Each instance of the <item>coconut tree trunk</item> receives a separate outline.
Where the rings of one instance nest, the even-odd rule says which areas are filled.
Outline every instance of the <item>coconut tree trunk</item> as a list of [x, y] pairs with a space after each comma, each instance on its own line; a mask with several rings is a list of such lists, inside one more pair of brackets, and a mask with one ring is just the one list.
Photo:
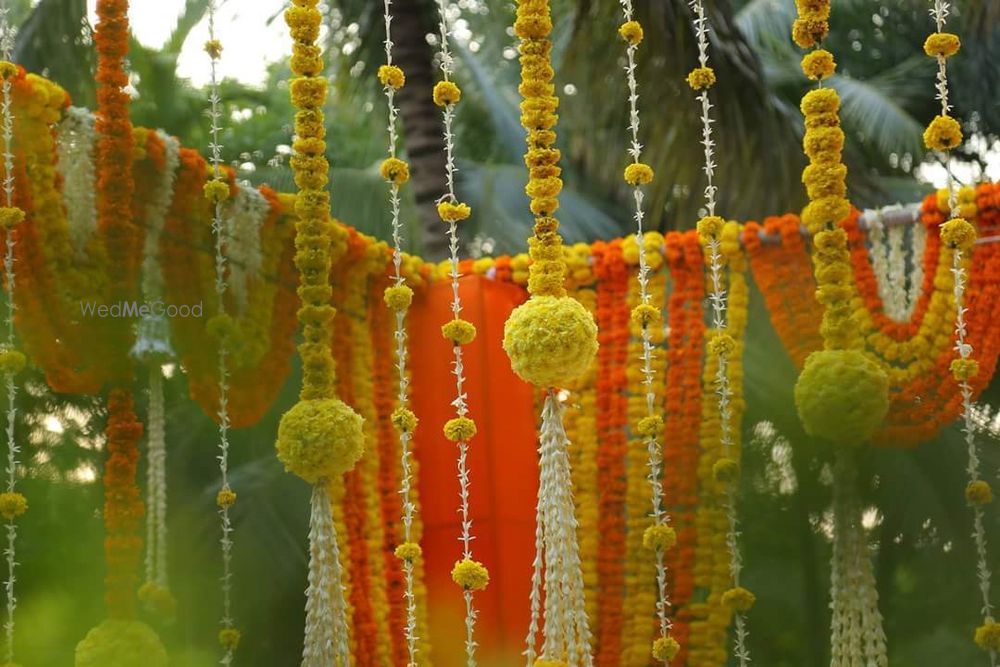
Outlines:
[[394, 61], [405, 71], [407, 83], [397, 94], [403, 130], [403, 140], [411, 169], [411, 181], [421, 225], [422, 254], [426, 259], [441, 260], [447, 255], [445, 229], [436, 212], [436, 202], [446, 191], [446, 165], [441, 110], [433, 104], [432, 90], [436, 77], [433, 52], [425, 36], [434, 30], [430, 18], [433, 7], [427, 0], [396, 0], [393, 4], [394, 17], [393, 21]]

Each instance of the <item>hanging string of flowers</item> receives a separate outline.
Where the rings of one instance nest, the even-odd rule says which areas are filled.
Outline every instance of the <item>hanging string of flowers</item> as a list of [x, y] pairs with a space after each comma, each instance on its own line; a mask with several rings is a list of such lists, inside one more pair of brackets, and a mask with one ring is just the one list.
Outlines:
[[295, 264], [299, 273], [298, 294], [302, 305], [297, 313], [304, 337], [299, 349], [303, 370], [303, 381], [298, 402], [280, 420], [276, 444], [277, 455], [287, 469], [313, 486], [309, 534], [310, 554], [302, 667], [347, 667], [350, 663], [347, 612], [340, 561], [340, 555], [329, 490], [330, 482], [354, 467], [364, 451], [363, 418], [336, 396], [336, 371], [330, 348], [332, 322], [335, 312], [329, 280], [331, 265], [345, 250], [344, 232], [329, 219], [330, 196], [327, 189], [329, 166], [325, 154], [326, 147], [323, 106], [327, 93], [327, 80], [322, 76], [323, 62], [320, 46], [316, 45], [322, 17], [315, 0], [295, 0], [284, 15], [293, 40], [291, 99], [296, 110], [294, 152], [291, 164], [299, 191], [294, 205], [297, 215]]
[[649, 291], [650, 269], [645, 250], [645, 241], [643, 201], [644, 195], [642, 187], [653, 181], [654, 173], [650, 166], [641, 162], [642, 145], [639, 141], [640, 119], [638, 108], [638, 89], [636, 77], [636, 52], [643, 37], [643, 28], [635, 18], [632, 0], [620, 0], [625, 21], [619, 28], [619, 34], [626, 43], [626, 62], [625, 70], [628, 88], [630, 143], [628, 151], [632, 161], [625, 169], [624, 176], [626, 183], [632, 187], [639, 265], [637, 277], [639, 302], [632, 310], [632, 322], [639, 327], [641, 339], [642, 383], [645, 388], [645, 416], [634, 425], [635, 432], [645, 440], [647, 455], [648, 478], [651, 492], [653, 524], [644, 530], [643, 545], [653, 552], [656, 568], [656, 611], [658, 622], [658, 635], [653, 643], [652, 654], [655, 659], [666, 664], [675, 657], [679, 649], [678, 641], [669, 635], [671, 625], [668, 614], [667, 570], [664, 563], [666, 551], [676, 545], [676, 534], [663, 507], [663, 490], [661, 466], [662, 452], [660, 441], [664, 422], [656, 401], [655, 383], [656, 373], [653, 367], [654, 346], [652, 328], [662, 328], [661, 303], [652, 304]]
[[396, 549], [396, 556], [402, 561], [404, 577], [404, 595], [406, 610], [405, 636], [409, 667], [416, 665], [419, 638], [417, 634], [417, 608], [414, 583], [415, 559], [420, 558], [420, 544], [414, 540], [413, 527], [415, 507], [412, 497], [413, 477], [410, 446], [417, 421], [415, 415], [409, 407], [409, 380], [407, 368], [408, 351], [406, 325], [406, 313], [412, 301], [413, 293], [402, 273], [402, 226], [400, 216], [400, 187], [409, 180], [409, 168], [407, 163], [397, 157], [397, 129], [398, 109], [395, 104], [395, 94], [405, 83], [405, 72], [393, 63], [392, 21], [391, 0], [384, 0], [385, 49], [386, 63], [379, 68], [378, 75], [386, 96], [388, 112], [388, 158], [381, 164], [380, 173], [389, 185], [393, 249], [392, 258], [393, 284], [384, 290], [384, 303], [394, 314], [394, 333], [397, 380], [396, 408], [391, 419], [398, 433], [402, 452], [400, 486], [402, 505], [403, 541]]
[[454, 179], [455, 172], [453, 124], [456, 104], [461, 100], [461, 89], [451, 79], [454, 74], [454, 59], [449, 48], [449, 17], [445, 0], [438, 0], [440, 49], [439, 56], [443, 80], [436, 84], [433, 91], [434, 102], [442, 109], [446, 155], [446, 170], [447, 192], [437, 206], [439, 216], [448, 226], [452, 298], [451, 307], [453, 319], [442, 327], [442, 335], [453, 344], [453, 372], [456, 382], [456, 397], [453, 402], [457, 416], [444, 425], [445, 437], [458, 445], [458, 476], [460, 484], [460, 502], [462, 557], [452, 569], [452, 579], [462, 588], [466, 609], [465, 621], [466, 631], [465, 646], [467, 665], [472, 667], [476, 664], [474, 630], [477, 615], [473, 597], [474, 592], [485, 589], [489, 582], [489, 572], [483, 564], [473, 559], [469, 494], [470, 478], [467, 464], [468, 444], [477, 431], [476, 424], [468, 415], [467, 395], [464, 388], [463, 346], [472, 343], [476, 336], [476, 326], [460, 317], [462, 307], [459, 292], [459, 252], [458, 223], [470, 217], [471, 208], [456, 198]]
[[[558, 163], [561, 152], [555, 147], [558, 98], [554, 94], [550, 33], [553, 25], [548, 0], [519, 0], [514, 28], [519, 44], [521, 71], [521, 122], [528, 134], [525, 161], [530, 173], [526, 190], [535, 219], [534, 234], [529, 240], [530, 265], [528, 283], [529, 300], [513, 311], [505, 325], [504, 346], [516, 375], [545, 391], [540, 438], [540, 478], [536, 522], [536, 553], [532, 578], [531, 613], [526, 655], [528, 667], [593, 665], [578, 545], [566, 437], [556, 388], [567, 386], [587, 372], [597, 351], [597, 329], [592, 315], [577, 301], [568, 296], [564, 287], [567, 269], [555, 214], [562, 185]], [[539, 621], [543, 622], [541, 652], [536, 649]]]

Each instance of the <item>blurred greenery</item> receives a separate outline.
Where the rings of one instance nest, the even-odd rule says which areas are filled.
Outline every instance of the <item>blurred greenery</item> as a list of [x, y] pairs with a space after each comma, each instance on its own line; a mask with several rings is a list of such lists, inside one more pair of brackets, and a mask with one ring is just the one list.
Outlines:
[[[831, 453], [803, 436], [790, 401], [794, 373], [755, 295], [747, 348], [746, 470], [742, 499], [748, 586], [759, 594], [750, 622], [751, 651], [758, 665], [810, 667], [827, 664], [829, 541], [824, 530], [831, 492], [823, 474]], [[953, 429], [914, 451], [873, 449], [864, 461], [865, 503], [873, 508], [871, 537], [894, 667], [982, 664], [969, 639], [978, 611], [969, 516], [963, 497], [965, 453], [961, 436]], [[73, 644], [102, 617], [100, 487], [102, 413], [100, 399], [51, 395], [38, 375], [29, 375], [17, 436], [26, 446], [23, 490], [33, 504], [19, 538], [18, 659], [28, 666], [70, 665]], [[788, 36], [793, 0], [709, 0], [717, 118], [721, 212], [742, 219], [795, 209], [802, 204], [799, 98], [806, 87]], [[921, 43], [932, 27], [923, 0], [844, 0], [836, 3], [831, 46], [841, 66], [834, 84], [843, 95], [853, 201], [861, 206], [914, 199], [928, 188], [914, 174], [924, 161], [920, 129], [935, 112], [932, 63], [921, 55]], [[294, 665], [301, 638], [308, 489], [281, 470], [271, 451], [278, 415], [292, 403], [299, 378], [293, 376], [262, 423], [233, 435], [233, 482], [241, 497], [235, 509], [237, 581], [236, 616], [245, 636], [240, 665]], [[566, 182], [561, 216], [568, 241], [608, 238], [629, 233], [630, 219], [621, 183], [626, 116], [620, 45], [615, 36], [619, 3], [584, 0], [554, 0]], [[469, 252], [520, 252], [531, 223], [523, 193], [522, 136], [518, 123], [517, 64], [508, 28], [514, 4], [464, 0], [458, 77], [466, 93], [458, 115], [459, 190], [477, 213], [463, 232]], [[216, 659], [217, 583], [215, 425], [189, 400], [182, 372], [167, 381], [171, 573], [181, 612], [174, 626], [160, 628], [179, 666], [211, 665]], [[328, 111], [335, 214], [351, 225], [385, 239], [390, 224], [377, 166], [384, 152], [384, 103], [371, 75], [380, 60], [380, 2], [336, 0], [328, 16], [334, 90]], [[641, 100], [648, 159], [659, 175], [650, 192], [651, 222], [662, 230], [693, 226], [703, 185], [693, 97], [682, 81], [695, 59], [690, 10], [684, 0], [635, 0], [648, 34], [640, 54]], [[979, 169], [1000, 139], [1000, 9], [993, 0], [958, 0], [951, 25], [964, 38], [963, 52], [950, 63], [957, 115], [974, 140], [960, 159]], [[287, 160], [291, 138], [287, 65], [275, 62], [262, 89], [224, 80], [225, 154], [247, 180], [291, 190]], [[188, 0], [176, 30], [162, 49], [132, 43], [135, 123], [168, 130], [193, 147], [207, 147], [206, 93], [176, 76], [180, 49], [205, 12], [205, 0]], [[16, 60], [66, 86], [78, 105], [93, 106], [93, 58], [85, 0], [14, 0], [11, 14], [21, 27]], [[411, 249], [422, 249], [428, 228], [411, 197], [403, 210]], [[1000, 462], [996, 431], [982, 430], [985, 472], [995, 481]], [[997, 536], [998, 513], [990, 512], [988, 531]], [[999, 406], [996, 385], [982, 399]], [[998, 562], [995, 538], [990, 562]]]

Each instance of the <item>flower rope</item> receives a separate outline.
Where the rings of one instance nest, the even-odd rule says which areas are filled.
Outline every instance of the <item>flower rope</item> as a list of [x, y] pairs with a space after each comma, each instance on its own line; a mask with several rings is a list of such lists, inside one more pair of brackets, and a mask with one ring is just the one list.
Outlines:
[[753, 594], [741, 586], [741, 575], [743, 564], [739, 543], [740, 534], [737, 510], [738, 476], [739, 462], [734, 453], [732, 391], [728, 366], [729, 356], [736, 348], [736, 342], [728, 332], [726, 316], [727, 296], [723, 281], [724, 262], [721, 250], [721, 235], [726, 222], [715, 214], [717, 188], [713, 182], [715, 163], [711, 108], [708, 91], [716, 81], [714, 70], [708, 66], [708, 22], [702, 0], [691, 0], [690, 5], [695, 14], [694, 24], [698, 47], [698, 66], [689, 73], [687, 81], [692, 90], [699, 91], [698, 99], [701, 108], [702, 142], [704, 149], [705, 197], [707, 214], [697, 222], [699, 236], [708, 253], [711, 288], [709, 298], [712, 308], [712, 335], [708, 342], [708, 352], [717, 359], [715, 390], [718, 402], [722, 456], [715, 466], [717, 480], [726, 483], [727, 500], [725, 505], [728, 527], [726, 538], [732, 587], [723, 594], [722, 603], [733, 611], [735, 629], [734, 654], [741, 667], [745, 667], [751, 660], [747, 645], [748, 631], [745, 613], [753, 604]]
[[632, 313], [633, 320], [641, 329], [642, 384], [645, 389], [646, 416], [636, 426], [636, 432], [645, 439], [648, 457], [647, 463], [652, 505], [653, 524], [646, 529], [643, 540], [645, 546], [653, 550], [656, 563], [658, 637], [654, 640], [652, 651], [654, 658], [666, 664], [675, 657], [680, 647], [676, 640], [669, 636], [671, 624], [668, 614], [667, 570], [665, 566], [665, 551], [676, 544], [676, 534], [669, 524], [670, 518], [663, 506], [664, 493], [661, 468], [662, 448], [659, 440], [663, 427], [663, 421], [656, 404], [657, 395], [654, 389], [656, 375], [653, 365], [653, 345], [651, 327], [662, 326], [661, 304], [652, 305], [649, 288], [650, 268], [645, 249], [644, 215], [642, 186], [651, 182], [654, 175], [652, 168], [641, 162], [642, 146], [639, 141], [640, 122], [636, 73], [636, 52], [643, 37], [643, 31], [639, 22], [634, 20], [633, 0], [621, 0], [624, 22], [619, 29], [619, 34], [627, 42], [625, 68], [628, 90], [630, 145], [628, 153], [632, 159], [624, 174], [625, 181], [632, 187], [634, 203], [639, 266], [637, 276], [639, 300]]
[[413, 292], [402, 273], [402, 226], [400, 218], [400, 186], [409, 180], [409, 169], [407, 163], [397, 158], [397, 131], [398, 109], [395, 104], [395, 94], [405, 83], [405, 74], [392, 60], [393, 44], [391, 34], [392, 14], [391, 10], [392, 0], [384, 0], [385, 49], [386, 63], [379, 68], [378, 75], [386, 96], [388, 113], [388, 158], [383, 162], [380, 172], [389, 185], [389, 195], [392, 219], [393, 264], [392, 285], [384, 291], [384, 302], [394, 313], [394, 335], [397, 377], [397, 406], [392, 416], [392, 421], [399, 434], [401, 454], [401, 475], [399, 492], [402, 498], [403, 543], [396, 548], [396, 554], [402, 561], [405, 587], [403, 592], [406, 609], [405, 637], [408, 654], [408, 667], [414, 667], [417, 663], [418, 640], [417, 627], [417, 605], [414, 582], [415, 574], [415, 559], [420, 557], [420, 546], [412, 540], [415, 506], [412, 496], [413, 476], [410, 445], [417, 419], [409, 406], [409, 379], [407, 369], [408, 351], [406, 325], [406, 313], [412, 301]]
[[458, 444], [457, 466], [460, 491], [461, 541], [463, 545], [463, 555], [452, 570], [452, 579], [462, 587], [466, 607], [465, 624], [466, 630], [465, 649], [467, 666], [472, 667], [476, 664], [474, 630], [477, 612], [474, 606], [473, 592], [486, 588], [489, 580], [488, 572], [483, 564], [473, 559], [469, 495], [470, 478], [467, 464], [468, 442], [476, 433], [476, 424], [468, 415], [467, 395], [464, 388], [465, 381], [462, 346], [471, 343], [476, 335], [476, 328], [472, 323], [460, 318], [462, 308], [459, 293], [459, 242], [457, 228], [459, 222], [468, 218], [471, 213], [470, 207], [458, 201], [454, 187], [455, 172], [453, 124], [456, 104], [461, 100], [461, 90], [451, 79], [455, 68], [453, 56], [449, 48], [450, 22], [446, 0], [438, 0], [440, 50], [439, 55], [443, 80], [436, 84], [433, 91], [434, 102], [443, 109], [444, 138], [446, 151], [446, 172], [447, 192], [438, 203], [438, 214], [448, 225], [452, 298], [451, 307], [453, 319], [442, 327], [442, 335], [453, 343], [453, 374], [456, 380], [456, 397], [452, 402], [457, 415], [444, 425], [445, 438]]

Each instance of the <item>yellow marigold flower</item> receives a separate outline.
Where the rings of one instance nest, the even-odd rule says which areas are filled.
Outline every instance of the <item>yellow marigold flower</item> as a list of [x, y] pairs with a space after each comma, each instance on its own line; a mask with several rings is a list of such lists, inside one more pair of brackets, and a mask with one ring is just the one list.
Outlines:
[[327, 82], [325, 78], [317, 76], [307, 77], [303, 76], [292, 79], [290, 86], [291, 99], [294, 105], [299, 108], [316, 109], [323, 106], [327, 95]]
[[320, 73], [323, 68], [322, 49], [317, 45], [300, 43], [296, 42], [293, 46], [293, 53], [290, 62], [292, 72], [297, 75], [310, 76], [314, 76]]
[[931, 150], [948, 151], [960, 145], [963, 140], [963, 136], [960, 124], [952, 117], [945, 115], [938, 115], [933, 119], [924, 132], [923, 136], [925, 145]]
[[521, 39], [530, 40], [537, 40], [542, 39], [549, 35], [552, 29], [552, 22], [550, 17], [546, 15], [527, 15], [519, 13], [514, 25], [515, 35]]
[[803, 223], [809, 231], [815, 234], [829, 225], [835, 225], [848, 216], [851, 210], [850, 203], [843, 196], [827, 196], [812, 201], [803, 210], [801, 217]]
[[413, 294], [413, 290], [409, 287], [403, 284], [388, 287], [384, 292], [383, 299], [386, 305], [393, 311], [398, 312], [408, 309], [412, 302]]
[[434, 86], [433, 93], [433, 100], [436, 105], [442, 107], [457, 104], [461, 98], [461, 91], [457, 84], [451, 81], [440, 81]]
[[975, 227], [965, 219], [961, 218], [954, 218], [945, 223], [941, 227], [940, 232], [941, 240], [952, 248], [968, 251], [974, 246], [977, 235]]
[[993, 494], [992, 489], [988, 482], [981, 480], [970, 481], [965, 490], [965, 494], [967, 502], [972, 505], [983, 506], [991, 503], [993, 499]]
[[833, 56], [830, 52], [824, 49], [817, 49], [806, 54], [801, 61], [801, 66], [803, 71], [808, 78], [812, 80], [822, 80], [827, 78], [835, 73], [836, 65]]
[[700, 90], [709, 88], [715, 84], [716, 78], [714, 71], [711, 67], [699, 67], [692, 70], [687, 77], [687, 82], [690, 87], [695, 90]]
[[0, 79], [12, 79], [17, 73], [17, 67], [14, 63], [7, 61], [0, 61]]
[[959, 358], [952, 361], [950, 365], [950, 369], [953, 376], [957, 381], [966, 381], [977, 376], [979, 372], [979, 366], [977, 361], [973, 359], [963, 359]]
[[318, 38], [322, 15], [316, 7], [292, 6], [284, 13], [285, 20], [290, 29], [293, 40], [300, 42], [313, 42]]
[[398, 559], [411, 562], [422, 556], [422, 550], [419, 544], [411, 542], [404, 542], [396, 547], [394, 554]]
[[206, 182], [203, 187], [204, 195], [207, 200], [215, 205], [228, 199], [230, 195], [230, 186], [223, 180], [213, 179]]
[[654, 171], [649, 165], [637, 162], [627, 166], [624, 172], [624, 180], [630, 185], [635, 186], [648, 184], [654, 179]]
[[983, 649], [990, 651], [1000, 651], [1000, 624], [992, 619], [987, 619], [984, 623], [976, 629], [974, 637], [975, 643]]
[[821, 113], [828, 113], [838, 112], [840, 105], [840, 101], [838, 93], [833, 88], [822, 88], [809, 91], [803, 97], [800, 106], [803, 115], [808, 116]]
[[634, 324], [640, 328], [644, 328], [652, 324], [659, 322], [662, 316], [660, 310], [649, 303], [636, 306], [631, 313], [631, 319]]
[[408, 164], [404, 161], [397, 158], [388, 158], [381, 163], [380, 170], [380, 174], [384, 179], [397, 185], [401, 185], [407, 182], [410, 178], [410, 174]]
[[167, 667], [168, 663], [167, 653], [156, 632], [146, 624], [137, 620], [107, 619], [90, 630], [81, 642], [76, 645], [74, 667], [109, 667], [113, 665], [142, 665], [146, 667]]
[[0, 350], [0, 373], [9, 374], [16, 374], [21, 372], [26, 367], [27, 359], [25, 355], [20, 351], [8, 348]]
[[713, 466], [713, 478], [720, 483], [728, 483], [736, 480], [739, 474], [740, 466], [736, 460], [726, 457], [724, 457], [715, 462]]
[[480, 562], [469, 559], [464, 559], [456, 563], [452, 571], [452, 579], [465, 590], [482, 590], [486, 588], [489, 582], [489, 574], [487, 569]]
[[953, 56], [959, 51], [961, 44], [958, 36], [951, 33], [943, 33], [937, 32], [928, 36], [924, 44], [924, 51], [928, 56], [946, 58]]
[[205, 42], [204, 47], [205, 52], [214, 60], [218, 60], [221, 56], [223, 48], [221, 42], [217, 39], [212, 39]]
[[235, 503], [237, 499], [237, 493], [227, 486], [219, 491], [217, 495], [217, 506], [221, 508], [231, 508]]
[[541, 295], [537, 292], [533, 297], [513, 311], [505, 324], [503, 346], [511, 361], [512, 368], [519, 377], [539, 387], [556, 387], [565, 386], [582, 375], [589, 369], [598, 349], [597, 328], [593, 315], [576, 300], [565, 296]]
[[800, 48], [809, 48], [814, 46], [825, 38], [829, 31], [829, 23], [824, 19], [818, 18], [800, 18], [795, 20], [793, 24], [792, 35], [794, 41]]
[[25, 213], [22, 209], [15, 207], [0, 207], [0, 227], [8, 229], [22, 222], [25, 218]]
[[636, 427], [636, 433], [645, 437], [654, 437], [662, 431], [664, 424], [663, 418], [657, 414], [640, 419]]
[[830, 0], [796, 0], [796, 8], [799, 15], [804, 17], [813, 18], [817, 18], [823, 20], [829, 18], [830, 12]]
[[697, 226], [697, 232], [703, 243], [712, 240], [717, 239], [725, 226], [725, 220], [719, 216], [705, 216], [698, 221]]
[[677, 536], [675, 530], [670, 526], [666, 524], [655, 524], [646, 528], [643, 535], [643, 546], [647, 549], [655, 551], [658, 550], [663, 551], [668, 550], [674, 547], [677, 541]]
[[453, 319], [441, 327], [443, 337], [457, 345], [466, 345], [474, 341], [477, 333], [475, 325], [465, 320], [459, 319]]
[[733, 610], [743, 612], [749, 611], [753, 606], [756, 599], [754, 594], [746, 588], [740, 587], [735, 587], [724, 592], [721, 599], [723, 605]]
[[397, 91], [405, 85], [405, 75], [402, 69], [393, 65], [381, 65], [378, 70], [377, 76], [382, 85]]
[[724, 332], [718, 332], [712, 336], [707, 346], [710, 353], [715, 356], [728, 355], [732, 353], [736, 347], [736, 341], [732, 336]]
[[563, 185], [562, 180], [557, 177], [549, 177], [541, 178], [533, 176], [529, 181], [525, 189], [526, 194], [531, 198], [539, 198], [543, 199], [556, 197], [561, 192]]
[[680, 646], [676, 639], [672, 637], [658, 637], [653, 643], [652, 650], [652, 657], [659, 662], [666, 662], [674, 659], [680, 650]]
[[417, 427], [418, 420], [415, 414], [411, 410], [404, 407], [398, 407], [392, 412], [391, 420], [394, 427], [401, 432], [408, 432], [412, 433]]
[[471, 213], [471, 208], [467, 205], [463, 203], [442, 202], [437, 205], [437, 210], [440, 218], [446, 222], [460, 222], [470, 217]]
[[235, 320], [229, 315], [225, 313], [221, 313], [211, 317], [206, 324], [206, 332], [213, 340], [218, 341], [231, 340], [238, 334], [238, 326]]
[[622, 39], [631, 45], [636, 46], [642, 42], [644, 35], [643, 28], [639, 22], [634, 20], [623, 23], [620, 27], [618, 32]]
[[236, 650], [240, 642], [241, 636], [240, 631], [234, 628], [225, 628], [219, 631], [218, 638], [220, 645], [227, 650]]
[[363, 418], [341, 400], [337, 399], [302, 399], [284, 415], [279, 423], [276, 446], [278, 457], [288, 471], [294, 473], [308, 483], [313, 484], [322, 479], [330, 479], [353, 468], [364, 451], [365, 438], [363, 430]]
[[447, 421], [443, 429], [444, 434], [447, 439], [454, 442], [466, 442], [476, 435], [477, 429], [475, 422], [471, 418], [465, 417], [457, 417]]
[[856, 350], [822, 350], [810, 354], [794, 388], [794, 398], [802, 424], [808, 434], [825, 439], [837, 444], [859, 445], [867, 442], [883, 420], [889, 408], [889, 379], [882, 367], [865, 354]]
[[21, 494], [17, 492], [5, 492], [0, 494], [0, 514], [9, 521], [24, 514], [28, 509], [28, 503], [25, 497]]

